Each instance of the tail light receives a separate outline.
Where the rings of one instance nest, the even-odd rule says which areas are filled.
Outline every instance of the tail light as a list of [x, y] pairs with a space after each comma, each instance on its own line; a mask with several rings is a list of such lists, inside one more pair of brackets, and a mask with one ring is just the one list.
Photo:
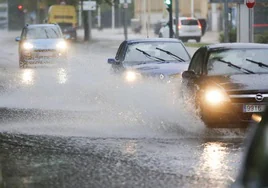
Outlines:
[[180, 28], [182, 27], [179, 23], [178, 28], [178, 29], [182, 29]]
[[199, 29], [202, 29], [202, 27], [198, 19], [198, 25]]

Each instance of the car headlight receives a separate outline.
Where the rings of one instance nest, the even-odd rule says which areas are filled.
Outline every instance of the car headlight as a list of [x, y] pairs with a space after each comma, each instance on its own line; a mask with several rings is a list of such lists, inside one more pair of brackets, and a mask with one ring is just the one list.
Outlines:
[[34, 45], [28, 42], [24, 42], [26, 43], [23, 43], [23, 47], [26, 51], [27, 50], [33, 49], [34, 46], [32, 46]]
[[210, 89], [212, 90], [207, 90], [205, 93], [205, 101], [213, 105], [217, 105], [224, 102], [229, 102], [230, 100], [228, 95], [223, 91], [219, 89]]
[[125, 78], [127, 82], [134, 82], [138, 79], [139, 79], [141, 75], [140, 74], [133, 71], [127, 71], [125, 75]]
[[64, 41], [62, 41], [57, 44], [57, 48], [60, 50], [65, 50], [67, 47], [67, 43]]

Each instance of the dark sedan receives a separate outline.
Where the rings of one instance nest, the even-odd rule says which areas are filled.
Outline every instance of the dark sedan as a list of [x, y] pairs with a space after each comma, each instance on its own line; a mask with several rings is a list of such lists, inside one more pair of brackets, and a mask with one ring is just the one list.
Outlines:
[[182, 78], [183, 85], [186, 89], [183, 93], [184, 97], [193, 99], [195, 106], [198, 110], [200, 116], [207, 126], [212, 127], [234, 127], [247, 126], [252, 120], [252, 113], [262, 113], [268, 104], [268, 86], [267, 82], [268, 76], [268, 45], [264, 44], [242, 43], [234, 43], [230, 44], [219, 44], [204, 46], [197, 50], [190, 63], [188, 70], [183, 73]]
[[186, 70], [189, 64], [190, 58], [191, 58], [183, 43], [177, 39], [158, 39], [145, 39], [127, 40], [121, 43], [118, 50], [115, 58], [108, 59], [108, 63], [112, 65], [112, 71], [118, 73], [123, 73], [126, 80], [132, 82], [144, 77], [151, 77], [156, 78], [159, 80], [170, 80], [170, 78], [180, 77], [182, 72]]

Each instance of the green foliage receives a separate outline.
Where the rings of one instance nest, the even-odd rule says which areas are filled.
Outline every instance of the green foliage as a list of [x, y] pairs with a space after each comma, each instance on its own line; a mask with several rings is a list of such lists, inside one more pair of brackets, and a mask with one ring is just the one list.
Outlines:
[[[237, 35], [236, 28], [232, 29], [229, 31], [229, 42], [237, 42]], [[221, 32], [219, 36], [219, 42], [223, 43], [224, 41], [224, 32]]]
[[253, 42], [259, 43], [263, 43], [267, 44], [268, 42], [268, 32], [263, 32], [265, 33], [255, 35], [255, 41]]
[[199, 48], [203, 46], [210, 45], [210, 43], [185, 43], [184, 42], [185, 46], [195, 48]]

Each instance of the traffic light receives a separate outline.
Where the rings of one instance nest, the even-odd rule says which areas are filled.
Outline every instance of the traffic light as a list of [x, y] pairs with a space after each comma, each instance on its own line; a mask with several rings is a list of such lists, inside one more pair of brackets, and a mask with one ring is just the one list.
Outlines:
[[171, 3], [171, 0], [164, 0], [164, 3], [167, 5], [171, 5], [172, 1]]
[[164, 4], [165, 3], [167, 7], [167, 11], [169, 12], [169, 37], [172, 38], [173, 38], [173, 15], [172, 4], [172, 0], [164, 0]]
[[23, 9], [23, 5], [19, 5], [17, 6], [18, 10], [22, 11]]
[[23, 2], [24, 4], [24, 0], [9, 0], [7, 1], [8, 5], [8, 30], [20, 30], [24, 27], [25, 23], [25, 14], [24, 12], [25, 8]]

